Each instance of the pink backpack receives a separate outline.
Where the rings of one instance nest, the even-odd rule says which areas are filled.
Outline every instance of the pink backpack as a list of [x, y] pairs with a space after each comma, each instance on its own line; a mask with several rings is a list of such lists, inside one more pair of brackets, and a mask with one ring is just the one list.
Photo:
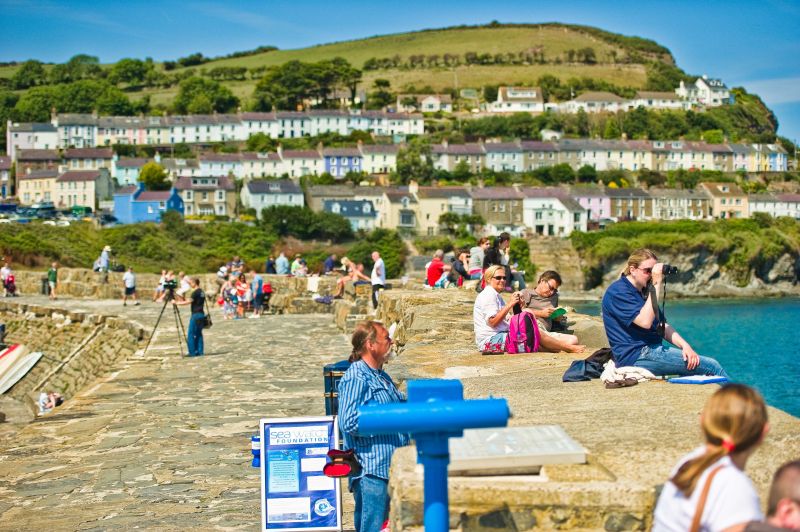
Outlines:
[[522, 312], [512, 316], [510, 321], [509, 330], [505, 349], [506, 353], [513, 354], [538, 352], [540, 345], [540, 333], [536, 319], [530, 312]]

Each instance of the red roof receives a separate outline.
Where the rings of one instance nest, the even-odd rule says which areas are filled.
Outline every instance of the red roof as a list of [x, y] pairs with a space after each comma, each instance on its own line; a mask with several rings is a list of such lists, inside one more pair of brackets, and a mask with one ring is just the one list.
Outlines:
[[171, 191], [167, 190], [165, 191], [144, 191], [135, 199], [138, 201], [167, 201], [171, 195]]

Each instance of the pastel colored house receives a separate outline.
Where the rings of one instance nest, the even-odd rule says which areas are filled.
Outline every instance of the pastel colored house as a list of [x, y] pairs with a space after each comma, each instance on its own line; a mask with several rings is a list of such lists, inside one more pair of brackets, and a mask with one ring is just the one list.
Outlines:
[[129, 186], [137, 184], [142, 167], [151, 160], [144, 158], [133, 158], [125, 157], [119, 158], [115, 156], [112, 165], [112, 173], [114, 178], [119, 186]]
[[521, 142], [488, 142], [483, 145], [485, 152], [485, 161], [486, 168], [499, 172], [515, 172], [519, 173], [525, 171], [525, 164], [523, 150]]
[[12, 158], [9, 156], [0, 156], [0, 198], [4, 199], [13, 195], [13, 185], [11, 178]]
[[262, 217], [262, 209], [280, 205], [302, 207], [304, 206], [304, 197], [303, 192], [299, 185], [293, 181], [288, 179], [276, 179], [274, 180], [253, 180], [246, 183], [242, 190], [241, 195], [242, 205], [248, 208], [254, 208], [259, 219]]
[[244, 167], [241, 155], [237, 153], [233, 154], [225, 153], [214, 153], [210, 154], [199, 156], [199, 169], [200, 175], [221, 177], [224, 176], [231, 176], [239, 178], [243, 177], [244, 173]]
[[[449, 113], [453, 111], [452, 100], [451, 96], [446, 94], [398, 94], [396, 106], [399, 112], [420, 112], [427, 113], [444, 112]], [[407, 101], [414, 99], [414, 105], [408, 105]]]
[[409, 192], [417, 198], [418, 222], [418, 229], [421, 234], [428, 235], [439, 234], [441, 227], [439, 219], [442, 214], [452, 212], [460, 215], [472, 213], [472, 198], [466, 188], [454, 186], [442, 187], [421, 187], [413, 180], [409, 185]]
[[46, 123], [21, 123], [9, 121], [7, 122], [6, 139], [6, 153], [10, 156], [12, 160], [15, 160], [19, 150], [38, 149], [50, 150], [58, 147], [58, 134], [56, 129], [52, 124]]
[[278, 154], [274, 152], [241, 152], [243, 178], [247, 179], [267, 177], [279, 177], [285, 173], [283, 162]]
[[109, 171], [106, 167], [94, 170], [80, 170], [63, 172], [56, 178], [53, 201], [56, 207], [61, 209], [77, 206], [90, 207], [95, 211], [100, 201], [111, 200], [113, 187]]
[[431, 146], [431, 157], [434, 168], [439, 169], [446, 170], [450, 172], [454, 171], [459, 164], [464, 162], [472, 173], [477, 173], [484, 169], [486, 164], [486, 152], [482, 143], [451, 144], [446, 140], [439, 144]]
[[336, 178], [342, 178], [351, 172], [360, 173], [363, 168], [363, 156], [358, 148], [322, 148], [322, 154], [324, 161], [324, 171]]
[[91, 148], [97, 146], [97, 121], [98, 117], [96, 113], [94, 114], [53, 114], [51, 118], [51, 124], [57, 129], [59, 148]]
[[348, 220], [353, 231], [363, 230], [369, 231], [375, 228], [376, 224], [377, 213], [371, 201], [366, 200], [325, 200], [323, 204], [323, 211], [339, 215]]
[[698, 185], [711, 196], [711, 202], [709, 215], [716, 219], [745, 218], [749, 217], [749, 209], [748, 196], [743, 192], [739, 186], [734, 183], [704, 182]]
[[416, 196], [410, 192], [408, 187], [393, 187], [384, 189], [383, 194], [383, 203], [384, 207], [380, 213], [380, 217], [378, 220], [378, 226], [385, 228], [398, 229], [404, 232], [412, 234], [416, 234], [419, 229], [419, 206]]
[[57, 170], [53, 169], [45, 170], [33, 170], [22, 175], [18, 175], [16, 179], [17, 197], [21, 205], [30, 205], [45, 201], [54, 201], [55, 197], [56, 181], [59, 174]]
[[569, 197], [577, 201], [587, 212], [587, 219], [591, 222], [598, 222], [602, 219], [610, 218], [612, 216], [611, 209], [611, 201], [604, 188], [593, 186], [574, 186], [567, 189]]
[[184, 202], [175, 188], [162, 191], [151, 191], [145, 190], [144, 184], [140, 183], [137, 187], [130, 186], [122, 188], [114, 194], [114, 215], [120, 223], [125, 224], [148, 222], [159, 222], [164, 212], [175, 211], [183, 215], [184, 209]]
[[285, 150], [279, 145], [277, 151], [283, 163], [283, 167], [284, 173], [293, 178], [308, 175], [318, 175], [324, 173], [324, 163], [323, 158], [319, 151], [315, 150]]
[[639, 91], [634, 98], [626, 104], [627, 109], [630, 110], [641, 107], [652, 109], [690, 110], [693, 106], [692, 102], [685, 100], [673, 92]]

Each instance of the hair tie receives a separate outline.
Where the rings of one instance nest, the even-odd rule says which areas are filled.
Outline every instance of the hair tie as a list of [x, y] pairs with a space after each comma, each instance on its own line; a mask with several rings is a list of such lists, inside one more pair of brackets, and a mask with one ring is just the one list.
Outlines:
[[735, 445], [731, 439], [730, 438], [726, 438], [722, 440], [721, 446], [724, 450], [725, 449], [728, 454], [732, 453], [735, 449]]

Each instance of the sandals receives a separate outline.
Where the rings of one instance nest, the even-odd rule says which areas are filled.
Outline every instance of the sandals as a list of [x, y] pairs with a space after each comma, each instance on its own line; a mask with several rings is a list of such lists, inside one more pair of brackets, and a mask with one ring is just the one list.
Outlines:
[[620, 388], [633, 386], [638, 384], [638, 380], [634, 378], [627, 378], [622, 380], [611, 382], [605, 383], [605, 389], [611, 389]]

